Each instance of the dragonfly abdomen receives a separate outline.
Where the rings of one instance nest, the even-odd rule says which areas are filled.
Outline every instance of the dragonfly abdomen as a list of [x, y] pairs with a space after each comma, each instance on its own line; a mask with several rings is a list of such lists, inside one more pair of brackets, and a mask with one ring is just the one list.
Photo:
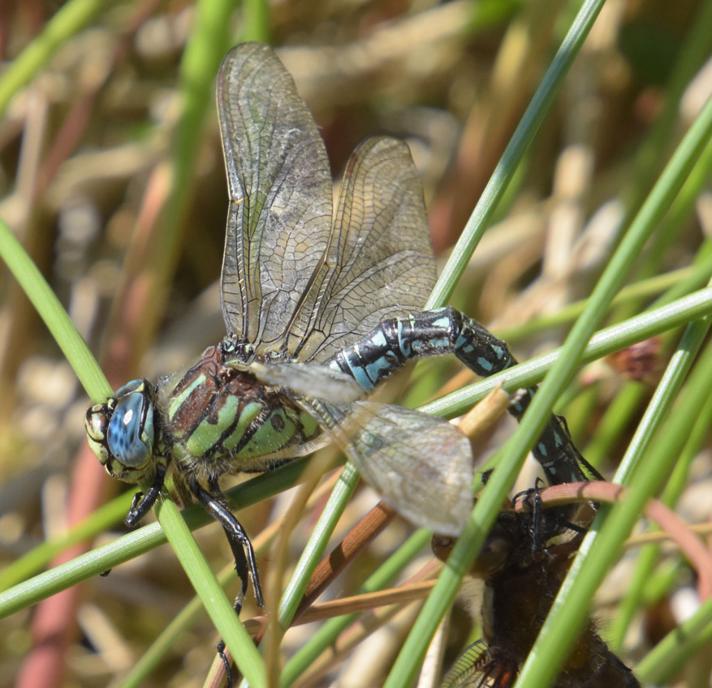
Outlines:
[[475, 321], [451, 307], [413, 314], [406, 318], [395, 318], [382, 321], [374, 330], [361, 341], [336, 355], [334, 365], [353, 377], [362, 388], [369, 391], [409, 360], [415, 357], [440, 355], [453, 353], [466, 365], [481, 376], [490, 375], [513, 364], [514, 360], [505, 344]]
[[[361, 340], [337, 354], [330, 365], [352, 376], [363, 389], [370, 391], [380, 382], [412, 358], [452, 353], [463, 363], [480, 376], [488, 376], [514, 365], [516, 361], [505, 344], [473, 319], [451, 307], [427, 311], [405, 317], [385, 320]], [[588, 465], [575, 447], [562, 418], [552, 415], [532, 451], [552, 485], [588, 479], [584, 468], [596, 477], [596, 472]], [[520, 420], [536, 391], [536, 386], [518, 391], [513, 398], [508, 410], [516, 418]]]

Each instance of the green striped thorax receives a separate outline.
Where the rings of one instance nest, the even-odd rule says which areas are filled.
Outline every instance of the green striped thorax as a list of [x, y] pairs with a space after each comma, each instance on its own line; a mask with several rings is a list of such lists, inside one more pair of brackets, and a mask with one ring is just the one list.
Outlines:
[[318, 433], [318, 424], [279, 389], [257, 381], [249, 368], [254, 356], [249, 345], [237, 346], [233, 338], [226, 337], [220, 344], [207, 348], [196, 363], [185, 374], [162, 377], [155, 385], [145, 380], [134, 380], [121, 387], [105, 403], [92, 406], [87, 413], [85, 425], [90, 446], [110, 474], [126, 483], [149, 484], [155, 475], [157, 465], [175, 461], [182, 471], [192, 472], [201, 479], [211, 479], [227, 472], [264, 470], [274, 465], [293, 448], [306, 442]]

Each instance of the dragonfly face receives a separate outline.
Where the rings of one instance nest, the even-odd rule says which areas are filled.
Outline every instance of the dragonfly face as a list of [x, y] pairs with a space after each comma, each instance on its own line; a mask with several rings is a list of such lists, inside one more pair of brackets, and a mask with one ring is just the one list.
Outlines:
[[129, 382], [117, 390], [115, 396], [109, 398], [105, 403], [92, 406], [87, 412], [85, 422], [85, 429], [90, 446], [110, 475], [125, 482], [137, 484], [151, 480], [153, 471], [154, 421], [155, 414], [152, 385], [147, 381], [140, 378]]

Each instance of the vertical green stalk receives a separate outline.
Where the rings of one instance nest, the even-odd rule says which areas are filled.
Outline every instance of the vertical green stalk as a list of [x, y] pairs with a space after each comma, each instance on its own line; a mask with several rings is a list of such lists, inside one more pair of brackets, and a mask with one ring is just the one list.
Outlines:
[[181, 113], [172, 138], [170, 154], [170, 190], [147, 251], [148, 256], [141, 256], [144, 274], [138, 277], [149, 282], [152, 298], [146, 303], [141, 330], [135, 334], [141, 339], [136, 346], [141, 352], [152, 339], [160, 317], [164, 310], [170, 282], [179, 256], [186, 214], [193, 197], [193, 183], [205, 120], [214, 101], [214, 79], [220, 64], [230, 44], [230, 19], [236, 5], [230, 0], [202, 0], [198, 3], [194, 31], [186, 46], [180, 67]]
[[12, 233], [6, 224], [0, 218], [0, 255], [49, 330], [89, 396], [96, 401], [103, 400], [112, 393], [112, 389], [97, 362], [53, 291], [28, 254]]
[[[616, 615], [606, 635], [612, 650], [621, 651], [628, 627], [642, 600], [646, 585], [650, 580], [661, 551], [660, 544], [651, 544], [643, 547], [638, 556], [635, 569], [625, 596], [618, 606]], [[711, 395], [699, 416], [692, 430], [689, 438], [674, 469], [673, 474], [660, 500], [673, 509], [687, 483], [690, 464], [699, 451], [708, 433], [709, 428], [712, 423], [712, 397]]]
[[18, 56], [11, 62], [0, 78], [0, 117], [3, 116], [13, 96], [23, 87], [32, 80], [38, 71], [46, 64], [61, 45], [89, 24], [100, 12], [116, 2], [116, 0], [71, 0], [60, 9], [45, 26], [41, 34], [32, 40]]
[[326, 549], [330, 538], [342, 513], [358, 484], [359, 476], [357, 471], [352, 465], [347, 463], [342, 472], [314, 528], [291, 577], [282, 595], [279, 608], [279, 624], [286, 629], [292, 622], [310, 579], [312, 573]]
[[[709, 57], [712, 46], [712, 0], [703, 0], [690, 23], [690, 29], [683, 42], [672, 71], [666, 83], [664, 102], [650, 133], [636, 155], [631, 176], [633, 182], [628, 192], [626, 205], [629, 213], [637, 210], [662, 163], [661, 157], [669, 148], [669, 143], [679, 116], [680, 104], [683, 93], [696, 73]], [[652, 274], [650, 262], [645, 268], [642, 274]], [[663, 253], [651, 251], [650, 256], [662, 257]]]
[[240, 29], [240, 41], [256, 41], [266, 43], [270, 43], [270, 24], [269, 5], [267, 0], [243, 0], [242, 15], [243, 23]]
[[[643, 245], [664, 214], [712, 136], [712, 99], [705, 106], [682, 141], [640, 210], [589, 299], [589, 305], [572, 330], [563, 348], [562, 356], [550, 372], [526, 414], [532, 415], [549, 401], [544, 396], [552, 389], [563, 388], [573, 372], [576, 359], [567, 362], [567, 353], [577, 354], [590, 334], [589, 330], [624, 278]], [[529, 658], [523, 667], [517, 686], [529, 688], [548, 684], [556, 674], [585, 621], [592, 595], [619, 551], [618, 537], [622, 541], [628, 532], [626, 526], [635, 522], [650, 492], [642, 492], [643, 486], [649, 489], [653, 471], [645, 470], [644, 479], [638, 480], [623, 504], [614, 507], [604, 530], [609, 535], [590, 550], [590, 557], [578, 556], [570, 573], [563, 585]], [[514, 439], [525, 434], [528, 419], [526, 415]], [[661, 447], [674, 451], [661, 441], [653, 449], [659, 453]], [[696, 399], [697, 409], [702, 405]]]
[[[582, 352], [596, 322], [593, 318], [571, 344], [578, 348], [561, 357], [546, 379], [551, 378], [547, 395], [538, 394], [513, 439], [518, 445], [508, 444], [509, 453], [501, 463], [483, 492], [435, 587], [420, 613], [386, 681], [386, 688], [407, 685], [414, 679], [431, 638], [445, 613], [453, 602], [463, 576], [474, 559], [495, 519], [502, 501], [513, 482], [525, 455], [538, 436], [565, 381], [571, 374], [576, 363], [576, 355]], [[427, 304], [429, 308], [443, 304], [448, 298], [477, 243], [483, 234], [517, 166], [548, 110], [564, 77], [603, 6], [603, 0], [585, 0], [525, 112], [471, 216]], [[532, 409], [538, 400], [538, 411]]]
[[[587, 615], [593, 593], [618, 558], [624, 542], [651, 495], [656, 491], [667, 476], [682, 444], [687, 437], [699, 409], [709, 397], [709, 380], [712, 375], [712, 347], [708, 347], [696, 366], [686, 387], [681, 401], [662, 432], [657, 434], [645, 463], [646, 470], [636, 472], [636, 479], [627, 492], [624, 500], [612, 508], [593, 545], [577, 556], [569, 576], [565, 581], [527, 661], [522, 669], [517, 687], [549, 685], [569, 651]], [[587, 539], [593, 535], [593, 529]]]
[[[359, 618], [360, 614], [350, 614], [331, 619], [318, 629], [287, 663], [282, 672], [280, 685], [284, 688], [290, 685], [305, 672], [321, 653], [328, 649], [342, 632]], [[357, 593], [362, 594], [379, 590], [392, 582], [397, 575], [428, 542], [431, 535], [427, 530], [420, 529], [411, 535], [409, 539], [384, 563], [366, 580]]]
[[[638, 411], [643, 400], [648, 394], [644, 386], [636, 382], [628, 382], [622, 388], [605, 413], [597, 428], [596, 435], [585, 449], [584, 454], [593, 465], [599, 465], [606, 456], [610, 455], [612, 447], [616, 444]], [[712, 142], [710, 142], [704, 152], [700, 157], [659, 229], [659, 233], [676, 237], [677, 228], [684, 226], [694, 209], [694, 203], [712, 172]], [[687, 292], [686, 288], [695, 289], [694, 281], [685, 280], [668, 290], [663, 296], [655, 301], [654, 306], [668, 302]], [[694, 264], [700, 266], [709, 266], [712, 262], [712, 243], [708, 240], [699, 248]], [[638, 311], [641, 300], [633, 300], [616, 310], [616, 318]]]
[[562, 43], [542, 79], [463, 230], [436, 284], [426, 305], [427, 309], [439, 307], [447, 302], [470, 258], [489, 225], [500, 201], [534, 137], [550, 108], [564, 78], [606, 0], [585, 0]]
[[712, 641], [712, 600], [707, 600], [696, 610], [694, 614], [666, 636], [640, 663], [636, 668], [636, 673], [644, 685], [654, 684], [661, 685], [668, 684], [676, 673], [684, 666], [685, 658], [692, 654], [691, 649], [699, 648], [699, 643], [708, 643]]
[[261, 656], [248, 633], [239, 621], [232, 606], [201, 552], [182, 516], [176, 505], [171, 500], [163, 500], [157, 510], [158, 519], [182, 566], [211, 619], [219, 631], [239, 669], [254, 688], [260, 688], [266, 685], [266, 670]]

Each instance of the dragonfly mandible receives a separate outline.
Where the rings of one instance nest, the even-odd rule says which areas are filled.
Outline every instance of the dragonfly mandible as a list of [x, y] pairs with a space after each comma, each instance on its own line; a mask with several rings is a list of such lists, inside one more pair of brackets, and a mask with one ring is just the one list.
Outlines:
[[[88, 409], [85, 428], [91, 447], [112, 477], [141, 486], [125, 522], [135, 526], [157, 499], [169, 468], [224, 529], [233, 552], [244, 598], [250, 575], [258, 604], [262, 599], [254, 554], [247, 534], [231, 512], [218, 484], [222, 474], [265, 470], [312, 450], [318, 435], [337, 442], [366, 479], [407, 519], [441, 533], [458, 535], [471, 510], [472, 459], [469, 441], [450, 423], [412, 410], [362, 400], [378, 383], [413, 357], [451, 353], [481, 376], [507, 368], [515, 362], [506, 345], [473, 320], [451, 308], [421, 311], [436, 278], [420, 181], [406, 143], [389, 138], [373, 138], [359, 145], [347, 164], [335, 209], [330, 164], [316, 125], [285, 67], [269, 47], [251, 42], [237, 46], [224, 59], [217, 80], [217, 104], [230, 199], [221, 280], [221, 303], [227, 334], [219, 344], [207, 348], [189, 371], [149, 381], [132, 379], [105, 402]], [[551, 483], [585, 479], [584, 464], [561, 419], [553, 415], [534, 451]], [[530, 388], [516, 394], [509, 411], [520, 418], [535, 390]]]

